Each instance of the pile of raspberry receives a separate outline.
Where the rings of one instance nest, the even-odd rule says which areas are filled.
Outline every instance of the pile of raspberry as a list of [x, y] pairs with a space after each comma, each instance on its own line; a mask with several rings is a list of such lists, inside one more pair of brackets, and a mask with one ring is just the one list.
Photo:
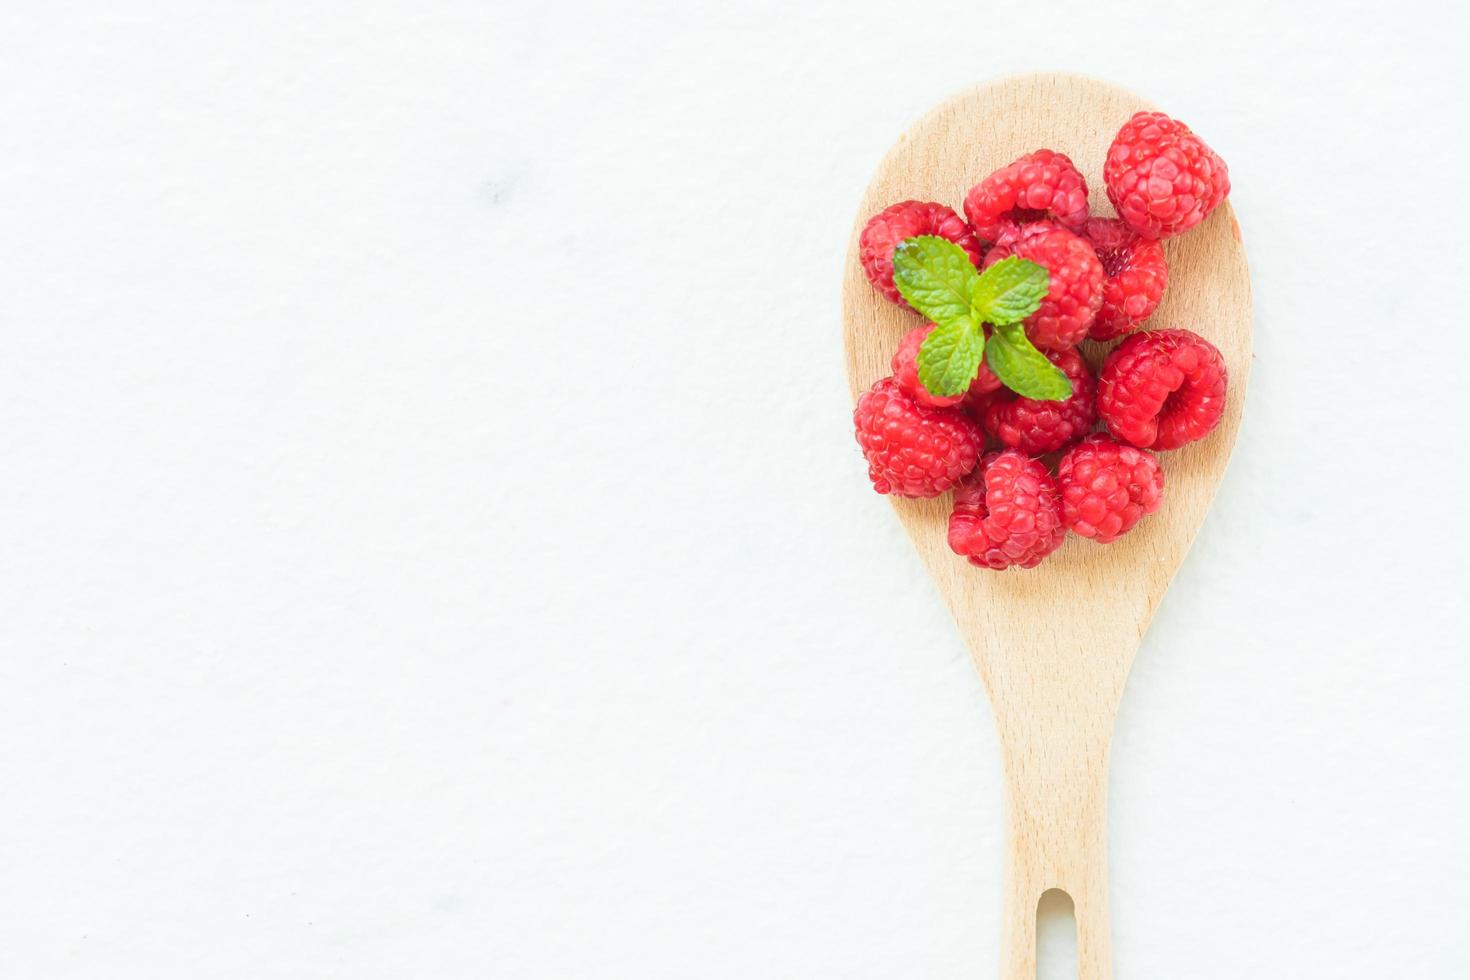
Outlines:
[[[1163, 241], [1195, 227], [1229, 194], [1227, 165], [1184, 124], [1158, 112], [1139, 112], [1121, 128], [1108, 150], [1102, 175], [1117, 218], [1090, 216], [1087, 183], [1067, 155], [1040, 148], [989, 175], [964, 196], [962, 217], [944, 204], [911, 200], [892, 205], [870, 219], [860, 237], [860, 261], [869, 280], [888, 299], [908, 309], [894, 282], [894, 248], [914, 236], [935, 235], [956, 243], [980, 270], [1013, 255], [1045, 266], [1050, 288], [1037, 311], [1023, 322], [1027, 338], [1073, 382], [1066, 401], [1031, 400], [1008, 390], [983, 361], [965, 394], [934, 396], [920, 384], [915, 358], [933, 323], [919, 323], [903, 338], [892, 359], [892, 373], [861, 396], [854, 413], [856, 432], [876, 491], [908, 497], [933, 497], [954, 490], [947, 540], [952, 550], [982, 568], [1034, 567], [1061, 545], [1068, 531], [1101, 543], [1113, 542], [1161, 506], [1165, 478], [1155, 454], [1204, 438], [1219, 424], [1225, 405], [1228, 375], [1219, 350], [1191, 330], [1146, 325], [1167, 287], [1168, 271]], [[1076, 346], [1083, 340], [1116, 343], [1095, 370]]]

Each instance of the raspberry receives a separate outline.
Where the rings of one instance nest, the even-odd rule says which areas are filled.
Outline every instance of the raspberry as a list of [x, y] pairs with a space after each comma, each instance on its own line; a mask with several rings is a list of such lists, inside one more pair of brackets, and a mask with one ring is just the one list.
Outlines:
[[1012, 254], [1045, 266], [1050, 276], [1050, 291], [1035, 313], [1025, 321], [1027, 337], [1039, 348], [1057, 350], [1073, 347], [1085, 337], [1103, 301], [1104, 270], [1092, 246], [1079, 236], [1050, 222], [1036, 222], [1003, 239], [986, 256], [982, 267], [987, 268]]
[[957, 488], [948, 526], [949, 548], [975, 565], [1000, 570], [1013, 566], [1032, 568], [1062, 544], [1066, 534], [1061, 515], [1060, 494], [1055, 481], [1041, 462], [1015, 450], [987, 453], [977, 471]]
[[922, 405], [935, 408], [945, 408], [954, 406], [972, 396], [977, 397], [995, 390], [1001, 386], [1000, 380], [985, 362], [981, 362], [978, 372], [968, 391], [954, 396], [939, 396], [929, 393], [919, 381], [916, 360], [923, 341], [936, 326], [932, 323], [927, 323], [908, 332], [901, 341], [891, 361], [893, 378], [902, 390], [913, 397]]
[[1227, 371], [1219, 351], [1209, 342], [1185, 329], [1138, 332], [1124, 339], [1109, 355], [1098, 378], [1097, 411], [1115, 437], [1141, 448], [1168, 450], [1205, 437], [1220, 422], [1226, 402]]
[[1037, 455], [1058, 450], [1086, 434], [1096, 421], [1095, 402], [1096, 383], [1092, 370], [1076, 350], [1047, 353], [1048, 358], [1068, 375], [1073, 384], [1073, 395], [1065, 401], [1034, 400], [1022, 397], [1007, 389], [1002, 389], [983, 399], [978, 399], [970, 404], [969, 409], [987, 432], [1005, 446], [1033, 455]]
[[1131, 332], [1157, 308], [1167, 285], [1168, 268], [1162, 243], [1140, 237], [1119, 219], [1093, 218], [1087, 223], [1086, 236], [1093, 245], [1106, 275], [1103, 288], [1103, 301], [1087, 337], [1094, 340], [1111, 340]]
[[1224, 161], [1184, 124], [1158, 112], [1139, 112], [1123, 125], [1108, 150], [1103, 172], [1107, 195], [1121, 218], [1136, 232], [1147, 239], [1160, 239], [1179, 234], [1199, 223], [1228, 195], [1230, 188], [1228, 169]]
[[1164, 474], [1156, 458], [1147, 451], [1120, 443], [1105, 434], [1093, 434], [1072, 447], [1059, 461], [1057, 479], [1061, 493], [1063, 522], [1072, 532], [1107, 544], [1133, 528], [1143, 517], [1156, 511], [1162, 502]]
[[906, 238], [924, 235], [940, 236], [962, 247], [977, 267], [982, 257], [982, 249], [968, 225], [954, 210], [942, 204], [909, 200], [891, 206], [871, 218], [859, 236], [859, 258], [867, 279], [888, 299], [901, 306], [908, 307], [893, 281], [893, 251]]
[[907, 497], [934, 497], [948, 490], [976, 466], [983, 443], [983, 434], [974, 422], [958, 410], [927, 408], [903, 391], [891, 377], [878, 381], [859, 400], [854, 413], [857, 440], [869, 465], [869, 475], [877, 492]]
[[980, 240], [995, 242], [1024, 224], [1048, 218], [1073, 231], [1080, 231], [1088, 216], [1088, 193], [1085, 180], [1067, 156], [1042, 148], [994, 172], [970, 190], [963, 204], [965, 214]]

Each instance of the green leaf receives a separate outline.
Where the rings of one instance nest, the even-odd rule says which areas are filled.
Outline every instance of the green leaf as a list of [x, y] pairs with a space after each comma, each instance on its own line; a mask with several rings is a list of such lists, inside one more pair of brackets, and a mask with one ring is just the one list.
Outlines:
[[903, 241], [896, 248], [894, 254], [894, 281], [901, 295], [920, 314], [941, 327], [962, 319], [973, 321], [971, 298], [974, 285], [979, 276], [967, 253], [955, 243], [936, 236], [917, 236]]
[[972, 286], [971, 303], [980, 319], [991, 324], [1007, 324], [1020, 322], [1035, 312], [1049, 291], [1049, 275], [1045, 267], [1035, 262], [1010, 255], [983, 272]]
[[1073, 388], [1069, 378], [1030, 343], [1021, 324], [997, 325], [985, 349], [986, 359], [993, 371], [1006, 386], [1024, 397], [1037, 400], [1065, 400], [1071, 397]]
[[968, 318], [937, 326], [922, 342], [916, 361], [920, 383], [933, 395], [945, 397], [963, 394], [977, 375], [985, 347], [985, 337], [980, 327]]

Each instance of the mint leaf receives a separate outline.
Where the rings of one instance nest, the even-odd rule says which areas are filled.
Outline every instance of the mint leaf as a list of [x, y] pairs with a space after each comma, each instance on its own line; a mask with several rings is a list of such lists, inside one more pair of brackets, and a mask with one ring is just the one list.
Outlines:
[[894, 282], [903, 298], [924, 317], [941, 326], [960, 320], [973, 321], [971, 297], [975, 281], [980, 278], [967, 253], [955, 243], [936, 236], [918, 236], [903, 240], [896, 248], [894, 254]]
[[980, 275], [972, 287], [971, 303], [981, 320], [993, 324], [1017, 323], [1034, 313], [1048, 293], [1050, 284], [1049, 275], [1045, 267], [1032, 261], [1011, 256], [996, 263]]
[[924, 339], [917, 356], [916, 363], [920, 382], [931, 394], [943, 397], [959, 395], [966, 391], [978, 372], [985, 346], [985, 338], [982, 330], [973, 320], [963, 319], [939, 325]]
[[1041, 400], [1065, 400], [1071, 397], [1073, 388], [1069, 378], [1030, 343], [1021, 324], [995, 325], [990, 341], [985, 347], [986, 359], [993, 371], [1007, 387], [1026, 398]]

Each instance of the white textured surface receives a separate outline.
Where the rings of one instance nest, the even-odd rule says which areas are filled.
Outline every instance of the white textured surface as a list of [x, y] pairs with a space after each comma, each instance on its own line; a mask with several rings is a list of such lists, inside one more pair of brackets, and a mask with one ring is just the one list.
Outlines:
[[1258, 354], [1240, 446], [1217, 505], [1140, 653], [1115, 739], [1112, 824], [1117, 971], [1120, 978], [1446, 978], [1470, 975], [1470, 781], [1463, 454], [1442, 444], [1464, 427], [1463, 189], [1466, 14], [1428, 1], [1358, 9], [1298, 4], [987, 6], [650, 4], [619, 12], [566, 3], [32, 5], [0, 14], [0, 508], [0, 977], [182, 978], [972, 978], [994, 974], [1000, 798], [988, 709], [966, 656], [886, 503], [867, 490], [848, 428], [837, 319], [839, 271], [855, 202], [882, 152], [909, 121], [958, 86], [1032, 66], [1086, 71], [1132, 86], [1196, 125], [1230, 162], [1255, 281]]

